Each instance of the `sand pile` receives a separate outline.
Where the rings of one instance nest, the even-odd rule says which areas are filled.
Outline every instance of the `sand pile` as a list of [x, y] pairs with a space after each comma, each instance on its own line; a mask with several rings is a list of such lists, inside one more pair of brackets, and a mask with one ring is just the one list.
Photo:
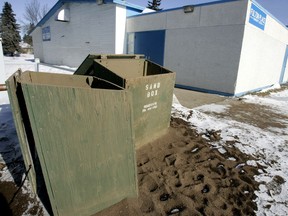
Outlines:
[[[118, 204], [95, 215], [103, 215], [210, 215], [255, 215], [254, 211], [258, 207], [253, 201], [256, 197], [253, 191], [258, 189], [258, 183], [254, 180], [253, 176], [258, 174], [258, 169], [263, 168], [258, 165], [258, 167], [246, 165], [247, 160], [256, 159], [244, 154], [235, 148], [225, 148], [226, 151], [221, 153], [209, 143], [222, 139], [220, 132], [208, 131], [204, 134], [197, 134], [196, 131], [188, 127], [186, 123], [180, 119], [172, 119], [170, 131], [163, 137], [141, 148], [137, 152], [137, 167], [138, 175], [139, 197], [136, 199], [125, 200]], [[233, 147], [233, 142], [228, 144]]]

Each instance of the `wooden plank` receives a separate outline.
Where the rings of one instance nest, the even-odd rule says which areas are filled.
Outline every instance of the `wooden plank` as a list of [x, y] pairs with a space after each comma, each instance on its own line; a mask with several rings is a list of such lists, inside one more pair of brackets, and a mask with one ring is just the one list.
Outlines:
[[[37, 185], [35, 168], [31, 154], [31, 149], [30, 151], [29, 143], [25, 129], [25, 128], [23, 120], [23, 112], [22, 114], [21, 109], [25, 108], [25, 104], [19, 104], [19, 101], [24, 101], [20, 99], [23, 97], [23, 96], [19, 90], [19, 88], [21, 88], [17, 82], [19, 79], [20, 72], [16, 72], [11, 76], [7, 79], [6, 84], [8, 88], [8, 93], [11, 107], [15, 126], [17, 132], [19, 143], [23, 158], [26, 169], [27, 171], [31, 165], [31, 168], [28, 174], [28, 177], [30, 181], [33, 191], [36, 195], [37, 191]], [[30, 137], [29, 140], [31, 141]]]
[[21, 82], [24, 83], [24, 82], [29, 83], [34, 83], [46, 85], [54, 85], [59, 86], [73, 87], [90, 88], [90, 87], [86, 81], [87, 77], [85, 76], [70, 75], [66, 74], [47, 73], [43, 72], [39, 73], [40, 72], [36, 72], [24, 71], [26, 72], [21, 75]]
[[31, 117], [31, 123], [38, 153], [53, 211], [55, 215], [90, 215], [107, 207], [127, 197], [137, 195], [137, 188], [135, 158], [132, 121], [131, 96], [128, 91], [118, 90], [87, 89], [57, 86], [41, 85], [30, 83], [23, 83], [22, 86], [27, 105], [28, 112]]
[[128, 79], [126, 82], [126, 88], [132, 92], [133, 110], [135, 141], [137, 148], [145, 144], [158, 138], [167, 132], [170, 125], [171, 111], [173, 95], [174, 86], [175, 82], [175, 73], [168, 73], [166, 74], [162, 74], [150, 76], [146, 76], [133, 79]]
[[116, 59], [100, 59], [94, 60], [97, 62], [113, 72], [117, 72], [117, 75], [124, 78], [124, 79], [135, 78], [141, 76], [145, 73], [144, 69], [144, 65], [145, 59], [120, 59], [114, 58]]

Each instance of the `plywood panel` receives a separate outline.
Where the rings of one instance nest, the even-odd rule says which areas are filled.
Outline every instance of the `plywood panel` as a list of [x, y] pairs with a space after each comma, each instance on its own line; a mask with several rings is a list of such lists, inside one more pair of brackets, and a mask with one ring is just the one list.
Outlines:
[[129, 196], [135, 196], [137, 192], [134, 148], [132, 127], [131, 98], [128, 92], [120, 90], [87, 89], [58, 86], [40, 85], [29, 83], [22, 83], [22, 87], [25, 98], [40, 161], [54, 214], [63, 215], [90, 215]]

